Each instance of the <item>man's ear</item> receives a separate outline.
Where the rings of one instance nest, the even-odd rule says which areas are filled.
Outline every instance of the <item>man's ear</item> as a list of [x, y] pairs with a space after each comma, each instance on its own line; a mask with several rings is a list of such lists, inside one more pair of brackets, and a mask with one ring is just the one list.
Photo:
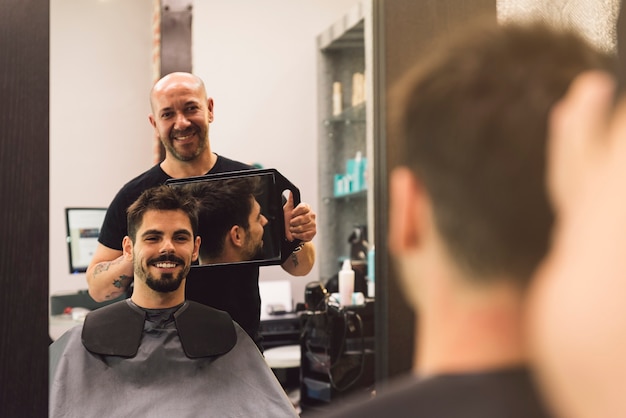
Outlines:
[[123, 248], [123, 252], [124, 258], [128, 261], [132, 261], [133, 259], [133, 245], [132, 241], [129, 236], [125, 236], [123, 239], [123, 243], [122, 244]]
[[390, 175], [389, 189], [390, 197], [388, 246], [391, 252], [397, 254], [412, 250], [420, 246], [424, 237], [428, 201], [429, 200], [424, 189], [419, 181], [408, 167], [398, 167], [393, 170]]
[[195, 242], [194, 245], [194, 249], [192, 255], [192, 261], [196, 261], [198, 259], [200, 246], [201, 242], [201, 238], [200, 236], [196, 236]]
[[207, 104], [209, 123], [213, 122], [214, 118], [214, 104], [213, 99], [209, 97], [207, 100]]
[[230, 230], [229, 232], [229, 236], [232, 244], [236, 247], [242, 247], [244, 243], [245, 237], [245, 233], [243, 228], [238, 225], [233, 225]]
[[152, 127], [156, 129], [156, 122], [154, 117], [153, 114], [149, 114], [148, 117], [150, 123]]

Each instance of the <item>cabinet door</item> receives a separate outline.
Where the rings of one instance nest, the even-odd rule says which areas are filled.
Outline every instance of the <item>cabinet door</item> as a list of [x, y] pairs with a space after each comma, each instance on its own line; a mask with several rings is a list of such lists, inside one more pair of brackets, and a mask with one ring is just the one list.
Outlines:
[[367, 87], [364, 7], [360, 5], [318, 37], [320, 138], [318, 143], [319, 159], [319, 232], [323, 245], [318, 249], [321, 281], [327, 281], [336, 275], [344, 259], [350, 259], [359, 279], [364, 282], [356, 288], [367, 293], [364, 280], [367, 273], [367, 253], [370, 247], [369, 240], [371, 226], [369, 220], [371, 212], [367, 194], [371, 191], [370, 180], [371, 161], [369, 157], [367, 113]]

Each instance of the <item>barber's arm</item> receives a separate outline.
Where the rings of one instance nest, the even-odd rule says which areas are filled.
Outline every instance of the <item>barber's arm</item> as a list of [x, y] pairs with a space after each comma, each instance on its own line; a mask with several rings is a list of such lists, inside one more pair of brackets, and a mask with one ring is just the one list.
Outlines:
[[315, 247], [311, 241], [316, 236], [316, 213], [312, 210], [308, 204], [302, 202], [294, 208], [293, 203], [293, 196], [290, 194], [288, 199], [283, 208], [285, 217], [285, 226], [286, 238], [290, 241], [297, 239], [302, 241], [302, 245], [296, 248], [282, 265], [282, 267], [285, 271], [294, 276], [304, 276], [310, 272], [315, 262]]
[[101, 302], [117, 298], [126, 292], [133, 279], [133, 267], [132, 263], [124, 259], [122, 251], [109, 248], [99, 243], [86, 273], [89, 295], [97, 302]]

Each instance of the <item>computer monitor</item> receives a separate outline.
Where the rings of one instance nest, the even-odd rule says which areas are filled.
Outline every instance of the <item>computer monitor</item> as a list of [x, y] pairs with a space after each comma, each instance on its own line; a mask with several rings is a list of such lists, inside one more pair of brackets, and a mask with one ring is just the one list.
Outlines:
[[66, 217], [66, 225], [69, 260], [69, 269], [70, 273], [75, 273], [86, 272], [88, 266], [92, 258], [98, 244], [98, 237], [106, 212], [107, 208], [101, 208], [72, 207], [65, 209]]

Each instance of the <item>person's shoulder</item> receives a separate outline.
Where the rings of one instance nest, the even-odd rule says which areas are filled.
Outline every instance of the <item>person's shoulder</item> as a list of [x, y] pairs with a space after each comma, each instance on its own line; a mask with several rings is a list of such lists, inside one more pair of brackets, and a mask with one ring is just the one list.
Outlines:
[[67, 347], [71, 347], [80, 343], [83, 324], [77, 324], [77, 325], [64, 332], [64, 333], [51, 343], [48, 348], [50, 365], [57, 364], [61, 356]]
[[141, 189], [141, 190], [156, 186], [162, 184], [170, 178], [161, 168], [159, 163], [147, 170], [130, 180], [123, 186], [121, 190], [130, 190]]
[[225, 172], [235, 171], [246, 170], [254, 169], [254, 167], [248, 164], [228, 158], [218, 154], [216, 163], [213, 168], [208, 172], [211, 174], [215, 174]]
[[347, 402], [342, 409], [328, 416], [338, 418], [392, 416], [396, 417], [425, 416], [436, 416], [472, 418], [488, 418], [505, 416], [513, 418], [522, 417], [549, 418], [548, 413], [526, 370], [513, 369], [483, 373], [453, 374], [437, 376], [420, 380], [414, 377], [397, 378], [389, 384], [387, 388], [372, 399], [365, 401], [361, 398]]
[[523, 367], [514, 367], [475, 373], [461, 373], [436, 376], [426, 379], [414, 386], [413, 393], [416, 404], [426, 413], [436, 413], [443, 416], [476, 417], [485, 418], [507, 416], [512, 418], [533, 416], [539, 418], [549, 417], [547, 410], [527, 368]]
[[118, 191], [111, 204], [112, 207], [116, 208], [125, 215], [126, 208], [139, 197], [139, 196], [144, 190], [163, 184], [169, 177], [161, 168], [159, 163], [128, 181]]
[[414, 377], [410, 376], [405, 376], [396, 378], [389, 383], [386, 390], [377, 393], [373, 398], [367, 392], [358, 392], [348, 396], [335, 402], [335, 407], [313, 418], [322, 418], [322, 416], [330, 418], [360, 418], [388, 416], [401, 418], [415, 416], [415, 404], [419, 406], [420, 402], [419, 390], [420, 385]]
[[217, 319], [215, 320], [222, 322], [222, 321], [230, 324], [232, 320], [229, 313], [225, 311], [211, 307], [201, 303], [191, 300], [187, 300], [186, 304], [180, 312], [190, 313], [194, 316], [197, 316], [203, 318], [212, 317]]
[[49, 350], [52, 351], [58, 350], [58, 347], [64, 347], [72, 340], [80, 337], [83, 326], [83, 322], [72, 327], [66, 331], [62, 334], [55, 340], [49, 345]]
[[[174, 315], [179, 336], [186, 355], [190, 358], [196, 358], [222, 355], [230, 351], [235, 345], [237, 341], [236, 324], [228, 313], [193, 301], [188, 300]], [[214, 338], [217, 334], [221, 337], [218, 339]]]
[[86, 349], [92, 353], [102, 355], [113, 355], [125, 357], [135, 357], [141, 338], [144, 323], [145, 313], [133, 304], [127, 298], [99, 308], [89, 313], [85, 318], [81, 338]]

